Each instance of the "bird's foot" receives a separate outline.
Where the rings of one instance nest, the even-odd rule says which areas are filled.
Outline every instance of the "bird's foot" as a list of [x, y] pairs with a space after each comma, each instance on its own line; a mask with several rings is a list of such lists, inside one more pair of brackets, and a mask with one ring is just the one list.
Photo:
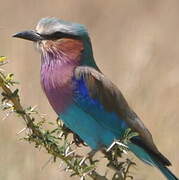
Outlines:
[[77, 134], [73, 133], [73, 143], [77, 146], [79, 147], [81, 144], [85, 146], [87, 146], [85, 143]]
[[93, 158], [97, 151], [98, 150], [91, 150], [88, 154], [89, 159], [90, 158]]
[[93, 158], [95, 155], [97, 151], [98, 150], [92, 150], [88, 153], [87, 158], [88, 159], [89, 159], [90, 164], [92, 164], [96, 162], [96, 160], [93, 160]]

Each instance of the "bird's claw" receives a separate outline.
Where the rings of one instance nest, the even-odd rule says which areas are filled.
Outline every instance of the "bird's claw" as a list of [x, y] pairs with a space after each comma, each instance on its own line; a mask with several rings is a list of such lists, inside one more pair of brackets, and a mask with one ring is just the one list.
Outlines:
[[87, 146], [84, 142], [77, 134], [73, 133], [73, 143], [77, 146], [79, 147], [81, 144], [85, 146]]

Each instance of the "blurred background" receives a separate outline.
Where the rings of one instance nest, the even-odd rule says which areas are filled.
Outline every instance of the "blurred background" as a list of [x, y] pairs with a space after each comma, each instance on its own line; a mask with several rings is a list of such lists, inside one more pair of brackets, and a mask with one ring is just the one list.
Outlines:
[[[46, 98], [41, 90], [39, 77], [40, 61], [40, 56], [31, 42], [11, 38], [11, 34], [24, 30], [35, 28], [37, 22], [41, 17], [54, 16], [66, 20], [77, 22], [84, 24], [88, 27], [92, 40], [94, 53], [97, 63], [101, 69], [113, 82], [117, 84], [134, 110], [141, 118], [152, 133], [156, 144], [163, 154], [165, 154], [171, 161], [173, 165], [171, 169], [179, 176], [179, 113], [178, 105], [179, 99], [179, 0], [113, 0], [109, 1], [99, 0], [92, 0], [88, 1], [80, 0], [55, 0], [51, 1], [47, 0], [32, 0], [28, 1], [20, 0], [1, 0], [0, 11], [0, 55], [7, 56], [10, 62], [4, 67], [7, 72], [11, 72], [15, 74], [16, 78], [20, 83], [19, 87], [22, 103], [25, 107], [31, 105], [38, 105], [38, 109], [43, 113], [47, 113], [49, 119], [55, 120], [56, 116], [48, 103]], [[0, 120], [0, 179], [7, 180], [58, 180], [69, 179], [68, 174], [58, 169], [58, 164], [50, 164], [42, 170], [42, 167], [49, 157], [46, 152], [35, 149], [34, 146], [20, 140], [17, 132], [24, 127], [23, 121], [12, 116], [4, 120]], [[137, 167], [131, 170], [136, 180], [164, 179], [159, 171], [138, 161], [133, 157], [137, 163]]]

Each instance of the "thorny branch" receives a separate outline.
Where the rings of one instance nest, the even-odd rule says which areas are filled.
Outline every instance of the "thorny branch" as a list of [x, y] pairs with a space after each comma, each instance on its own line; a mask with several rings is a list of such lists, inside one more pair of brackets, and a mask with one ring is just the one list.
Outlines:
[[[65, 170], [71, 172], [70, 176], [79, 176], [81, 180], [85, 180], [87, 176], [94, 180], [108, 180], [107, 174], [101, 175], [97, 172], [96, 168], [99, 160], [92, 160], [91, 157], [79, 156], [75, 151], [72, 145], [76, 144], [83, 143], [78, 137], [73, 139], [75, 141], [69, 141], [68, 136], [71, 132], [59, 121], [53, 130], [45, 129], [43, 124], [48, 123], [43, 117], [40, 121], [35, 120], [33, 114], [39, 114], [34, 107], [24, 108], [20, 102], [20, 98], [18, 93], [18, 89], [12, 91], [13, 87], [16, 83], [13, 79], [13, 74], [4, 75], [4, 74], [0, 69], [0, 87], [2, 90], [2, 100], [1, 109], [4, 111], [10, 111], [15, 113], [23, 119], [26, 125], [26, 126], [21, 132], [28, 129], [26, 135], [27, 136], [23, 138], [30, 143], [34, 143], [36, 148], [41, 147], [45, 148], [48, 153], [53, 157], [54, 163], [58, 158], [66, 164]], [[122, 153], [128, 151], [127, 146], [116, 140], [107, 150], [102, 150], [104, 157], [108, 160], [107, 167], [114, 170], [112, 180], [125, 180], [128, 178], [133, 179], [133, 177], [129, 174], [129, 170], [132, 165], [136, 165], [131, 160], [127, 159], [125, 161], [121, 161], [120, 158], [122, 155]], [[124, 142], [132, 137], [136, 135], [136, 134], [128, 129], [125, 134], [122, 142]], [[0, 57], [0, 65], [6, 64], [4, 62], [5, 58]]]

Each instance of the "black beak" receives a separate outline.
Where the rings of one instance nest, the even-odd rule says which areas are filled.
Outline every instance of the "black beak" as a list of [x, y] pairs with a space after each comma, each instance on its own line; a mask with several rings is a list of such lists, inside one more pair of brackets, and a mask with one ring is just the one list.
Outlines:
[[31, 30], [32, 31], [25, 31], [14, 34], [12, 37], [20, 38], [32, 41], [36, 42], [39, 41], [44, 40], [44, 39], [41, 35], [36, 32]]

